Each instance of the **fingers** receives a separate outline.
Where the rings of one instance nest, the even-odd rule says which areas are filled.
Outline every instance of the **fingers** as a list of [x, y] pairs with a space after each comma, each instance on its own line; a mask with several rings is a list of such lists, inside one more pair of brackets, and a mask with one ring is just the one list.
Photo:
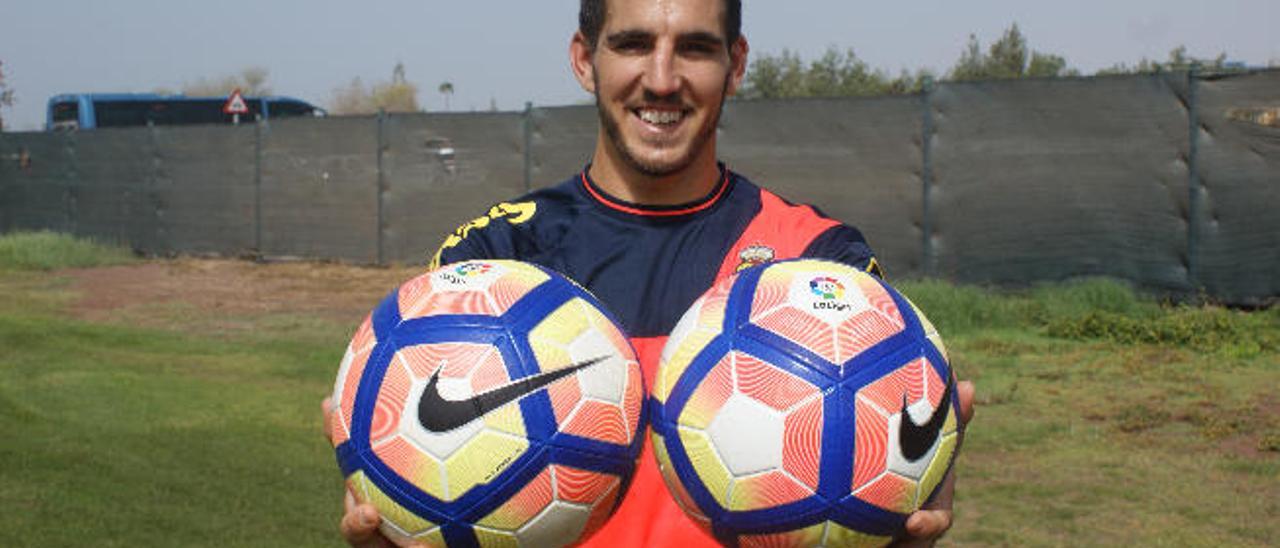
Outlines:
[[330, 442], [332, 444], [333, 440], [332, 435], [332, 423], [334, 412], [332, 408], [332, 398], [327, 396], [321, 402], [323, 421], [323, 432], [325, 436]]
[[911, 514], [905, 524], [906, 536], [893, 544], [894, 547], [925, 547], [932, 546], [943, 535], [948, 531], [952, 524], [953, 513], [952, 508], [955, 486], [955, 475], [953, 469], [948, 472], [934, 497], [920, 510]]
[[971, 420], [974, 414], [974, 397], [976, 389], [972, 381], [964, 380], [966, 381], [959, 381], [956, 385], [956, 391], [958, 396], [960, 409], [960, 422], [965, 425]]
[[358, 548], [381, 548], [394, 546], [379, 533], [378, 528], [380, 518], [375, 508], [367, 504], [358, 504], [349, 489], [344, 498], [345, 514], [340, 523], [340, 531], [344, 539], [352, 546]]
[[898, 542], [895, 546], [906, 547], [931, 546], [950, 528], [952, 521], [952, 512], [948, 510], [921, 510], [914, 513], [908, 518], [906, 525], [907, 537]]

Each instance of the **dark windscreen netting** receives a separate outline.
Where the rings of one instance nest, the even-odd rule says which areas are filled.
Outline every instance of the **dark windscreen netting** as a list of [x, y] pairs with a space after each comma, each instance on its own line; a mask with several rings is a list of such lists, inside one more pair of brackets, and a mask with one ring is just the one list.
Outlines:
[[933, 237], [938, 274], [958, 281], [1020, 283], [1093, 275], [1116, 276], [1150, 287], [1178, 291], [1189, 290], [1186, 260], [1187, 112], [1171, 86], [1160, 76], [951, 84], [938, 88], [934, 97], [933, 192], [930, 198], [936, 220]]
[[7, 231], [48, 230], [71, 232], [74, 228], [70, 206], [71, 184], [75, 175], [75, 168], [72, 136], [60, 133], [34, 133], [24, 134], [0, 133], [0, 229]]
[[75, 226], [74, 233], [108, 242], [133, 245], [145, 249], [153, 245], [156, 221], [151, 190], [156, 172], [154, 161], [154, 141], [149, 130], [144, 128], [109, 129], [77, 133], [74, 138], [75, 177], [71, 186], [71, 200]]
[[256, 198], [255, 191], [256, 150], [259, 128], [251, 124], [239, 126], [202, 126], [183, 128], [155, 127], [156, 154], [158, 170], [150, 189], [157, 231], [157, 251], [238, 254], [250, 253], [255, 247]]
[[1219, 79], [1201, 80], [1196, 91], [1200, 126], [1197, 157], [1202, 191], [1198, 254], [1198, 277], [1208, 293], [1231, 302], [1258, 302], [1260, 297], [1280, 295], [1280, 136], [1280, 70]]
[[920, 97], [858, 99], [825, 99], [728, 103], [721, 123], [720, 152], [730, 168], [791, 201], [814, 205], [827, 214], [862, 230], [890, 277], [919, 274], [921, 201]]
[[[863, 231], [891, 278], [927, 273], [962, 282], [1021, 284], [1092, 275], [1121, 277], [1149, 289], [1184, 295], [1206, 294], [1238, 305], [1268, 302], [1280, 294], [1280, 117], [1280, 70], [1191, 79], [1185, 74], [942, 84], [926, 95], [854, 99], [735, 101], [727, 103], [719, 134], [719, 152], [730, 168], [795, 202], [811, 204]], [[499, 113], [450, 113], [278, 120], [259, 125], [148, 128], [0, 134], [0, 231], [50, 229], [129, 244], [150, 253], [203, 252], [334, 258], [362, 262], [426, 262], [445, 236], [466, 221], [488, 222], [491, 206], [575, 175], [590, 159], [599, 129], [594, 105]]]
[[306, 119], [273, 121], [262, 135], [261, 193], [262, 253], [275, 256], [325, 257], [369, 263], [377, 261], [377, 169], [378, 123], [376, 117], [340, 117], [325, 119]]
[[553, 185], [563, 181], [580, 172], [592, 157], [599, 128], [596, 108], [594, 105], [535, 109], [531, 113], [530, 127], [531, 171], [531, 188], [539, 188]]
[[492, 205], [523, 193], [522, 119], [519, 113], [486, 113], [466, 115], [435, 114], [423, 115], [391, 115], [384, 120], [382, 169], [385, 188], [383, 195], [383, 251], [385, 261], [427, 263], [445, 237], [462, 224], [486, 213]]

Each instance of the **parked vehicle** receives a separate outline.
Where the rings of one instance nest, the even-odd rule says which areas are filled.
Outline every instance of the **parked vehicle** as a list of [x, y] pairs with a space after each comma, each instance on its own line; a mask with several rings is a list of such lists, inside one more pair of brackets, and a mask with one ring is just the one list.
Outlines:
[[[190, 97], [182, 95], [89, 93], [85, 94], [63, 94], [52, 97], [48, 103], [46, 129], [50, 131], [157, 125], [229, 124], [233, 122], [233, 115], [222, 112], [229, 97]], [[240, 118], [245, 122], [260, 118], [265, 120], [288, 117], [321, 116], [327, 115], [324, 110], [299, 99], [280, 96], [243, 97], [250, 112]]]

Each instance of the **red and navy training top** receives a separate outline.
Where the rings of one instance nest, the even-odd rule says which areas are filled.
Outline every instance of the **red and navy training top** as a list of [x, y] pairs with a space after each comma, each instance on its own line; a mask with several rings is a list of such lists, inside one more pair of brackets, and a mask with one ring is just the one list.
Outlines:
[[[562, 183], [495, 206], [449, 235], [433, 259], [431, 267], [472, 259], [511, 259], [534, 263], [559, 272], [589, 289], [617, 318], [636, 349], [645, 378], [653, 380], [664, 340], [688, 307], [718, 280], [745, 268], [775, 260], [803, 257], [830, 259], [881, 274], [872, 252], [859, 230], [830, 218], [810, 206], [792, 204], [720, 165], [720, 180], [706, 196], [685, 205], [661, 206], [628, 203], [609, 196], [592, 181], [585, 171]], [[716, 542], [685, 516], [665, 489], [647, 435], [643, 453], [631, 486], [616, 515], [586, 543], [591, 546], [716, 546]]]

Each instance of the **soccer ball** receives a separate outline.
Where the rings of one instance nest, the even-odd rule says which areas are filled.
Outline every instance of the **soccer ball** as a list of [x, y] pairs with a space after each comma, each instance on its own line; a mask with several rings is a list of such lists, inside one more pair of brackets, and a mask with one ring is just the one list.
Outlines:
[[388, 296], [358, 327], [341, 364], [332, 398], [334, 417], [330, 427], [339, 465], [355, 498], [375, 505], [383, 517], [382, 532], [396, 542], [420, 542], [432, 545], [496, 545], [557, 546], [581, 540], [599, 528], [614, 510], [631, 477], [642, 442], [644, 385], [634, 351], [614, 320], [588, 292], [562, 276], [533, 265], [511, 261], [470, 261], [449, 265], [409, 281]]
[[958, 402], [943, 343], [929, 321], [908, 300], [880, 280], [857, 269], [828, 261], [794, 260], [748, 269], [711, 287], [681, 318], [664, 348], [654, 386], [652, 417], [654, 448], [666, 484], [684, 511], [728, 546], [881, 546], [901, 532], [907, 516], [931, 498], [950, 466], [956, 450]]

